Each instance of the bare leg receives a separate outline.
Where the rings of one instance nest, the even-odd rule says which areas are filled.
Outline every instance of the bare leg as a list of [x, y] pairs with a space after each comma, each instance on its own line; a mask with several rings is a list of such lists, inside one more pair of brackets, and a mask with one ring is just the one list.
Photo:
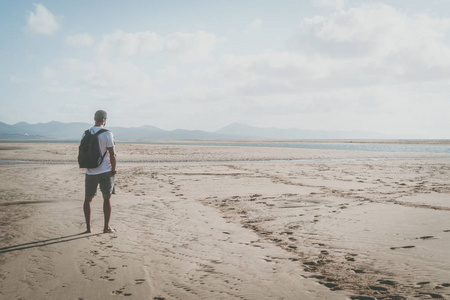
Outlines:
[[111, 214], [112, 209], [110, 201], [111, 195], [112, 194], [103, 194], [103, 198], [104, 200], [103, 204], [104, 220], [104, 233], [108, 233], [115, 232], [115, 230], [109, 226], [109, 225]]
[[86, 227], [87, 229], [85, 233], [90, 233], [92, 232], [91, 228], [91, 224], [90, 220], [91, 216], [91, 203], [94, 197], [94, 196], [90, 197], [85, 197], [84, 206], [83, 205], [86, 223]]

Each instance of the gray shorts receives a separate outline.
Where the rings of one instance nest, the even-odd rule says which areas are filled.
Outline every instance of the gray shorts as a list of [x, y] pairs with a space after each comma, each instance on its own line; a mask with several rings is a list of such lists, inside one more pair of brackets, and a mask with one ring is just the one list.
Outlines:
[[99, 184], [102, 194], [115, 194], [114, 181], [114, 174], [111, 172], [101, 173], [103, 174], [90, 175], [86, 174], [85, 181], [85, 197], [92, 197], [96, 195], [98, 186]]

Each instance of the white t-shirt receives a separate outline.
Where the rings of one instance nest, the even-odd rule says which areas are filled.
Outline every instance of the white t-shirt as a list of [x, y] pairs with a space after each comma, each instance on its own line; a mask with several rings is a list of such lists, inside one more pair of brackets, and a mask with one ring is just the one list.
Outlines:
[[[107, 148], [114, 147], [114, 139], [113, 135], [111, 131], [107, 131], [98, 135], [100, 149], [102, 156], [106, 151], [106, 154], [100, 166], [92, 169], [86, 168], [86, 174], [91, 175], [95, 175], [104, 173], [112, 171], [110, 160], [110, 155], [108, 150], [107, 152]], [[90, 133], [94, 134], [105, 127], [94, 126], [90, 128]], [[84, 137], [84, 132], [82, 137]]]

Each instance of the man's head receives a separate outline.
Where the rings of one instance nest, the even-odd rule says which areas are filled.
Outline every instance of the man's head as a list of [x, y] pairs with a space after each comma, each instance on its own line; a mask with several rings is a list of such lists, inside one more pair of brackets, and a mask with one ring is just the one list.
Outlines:
[[98, 112], [97, 110], [94, 116], [94, 119], [96, 123], [101, 123], [105, 122], [107, 118], [107, 114], [106, 111], [102, 110], [98, 110]]

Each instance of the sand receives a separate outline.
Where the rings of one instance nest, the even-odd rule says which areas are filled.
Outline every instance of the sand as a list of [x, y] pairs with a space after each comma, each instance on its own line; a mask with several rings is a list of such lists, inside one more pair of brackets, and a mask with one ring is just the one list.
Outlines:
[[[93, 234], [81, 234], [85, 229], [82, 207], [84, 195], [84, 175], [74, 162], [78, 145], [63, 143], [3, 143], [0, 149], [0, 167], [0, 299], [159, 299], [412, 299], [450, 298], [450, 158], [447, 154], [429, 153], [392, 153], [355, 151], [182, 145], [152, 145], [118, 144], [119, 161], [111, 224], [118, 232], [103, 235], [102, 199], [97, 195], [92, 204]], [[27, 161], [15, 164], [11, 160]]]

